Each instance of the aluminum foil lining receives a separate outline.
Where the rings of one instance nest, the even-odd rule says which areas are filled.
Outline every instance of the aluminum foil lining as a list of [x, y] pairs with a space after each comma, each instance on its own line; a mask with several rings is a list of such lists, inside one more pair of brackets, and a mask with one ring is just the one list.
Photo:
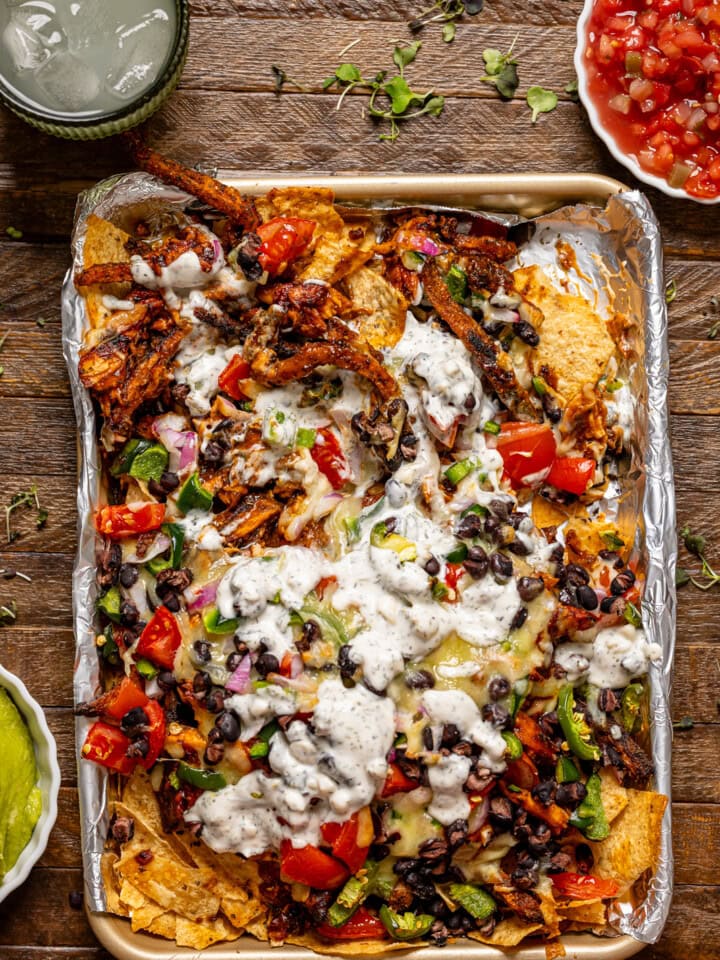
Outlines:
[[[661, 242], [658, 225], [647, 199], [636, 190], [610, 196], [605, 208], [586, 205], [568, 206], [526, 222], [510, 215], [506, 221], [523, 240], [518, 260], [524, 265], [537, 263], [574, 291], [597, 297], [600, 310], [608, 303], [637, 321], [632, 334], [638, 359], [632, 369], [631, 384], [635, 405], [635, 424], [631, 443], [633, 494], [622, 508], [641, 516], [635, 548], [642, 555], [647, 572], [642, 619], [649, 640], [660, 644], [664, 658], [650, 669], [652, 730], [651, 737], [656, 789], [670, 797], [672, 736], [670, 699], [675, 630], [675, 506], [666, 399], [669, 367]], [[100, 478], [96, 447], [97, 424], [90, 398], [77, 374], [80, 345], [87, 322], [83, 301], [75, 291], [69, 271], [62, 288], [62, 334], [79, 432], [78, 547], [73, 580], [73, 604], [76, 647], [74, 690], [76, 703], [94, 698], [100, 685], [99, 662], [95, 640], [95, 533], [91, 518], [100, 493]], [[79, 196], [73, 238], [73, 269], [81, 268], [86, 218], [93, 212], [122, 226], [130, 210], [134, 216], [161, 216], [168, 205], [182, 208], [196, 201], [187, 194], [163, 184], [147, 174], [135, 173], [105, 180]], [[92, 911], [105, 911], [106, 902], [101, 872], [101, 857], [107, 829], [107, 774], [98, 765], [79, 762], [78, 767], [86, 903]], [[610, 924], [618, 931], [646, 944], [658, 941], [670, 908], [672, 889], [671, 809], [669, 803], [664, 817], [660, 863], [644, 900], [633, 910], [628, 904], [614, 909]], [[556, 241], [567, 241], [575, 251], [577, 269], [559, 266]], [[76, 721], [77, 743], [83, 742], [90, 721], [80, 718]]]

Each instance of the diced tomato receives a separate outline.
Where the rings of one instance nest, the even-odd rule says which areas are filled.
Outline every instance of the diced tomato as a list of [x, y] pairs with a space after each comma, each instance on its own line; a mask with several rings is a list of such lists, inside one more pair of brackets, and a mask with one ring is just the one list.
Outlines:
[[158, 758], [164, 746], [166, 731], [166, 720], [165, 713], [161, 705], [156, 700], [149, 700], [144, 709], [149, 719], [149, 728], [147, 734], [149, 742], [149, 750], [147, 756], [140, 762], [145, 769], [150, 769]]
[[399, 793], [412, 791], [420, 785], [417, 781], [412, 780], [406, 776], [398, 765], [392, 762], [388, 764], [388, 773], [381, 793], [381, 797], [386, 798]]
[[126, 752], [130, 746], [130, 740], [119, 728], [102, 721], [97, 721], [91, 726], [81, 750], [82, 757], [124, 775], [129, 775], [132, 771], [136, 764], [135, 760], [126, 756]]
[[286, 882], [293, 882], [324, 890], [334, 889], [344, 884], [349, 875], [347, 868], [332, 856], [311, 845], [295, 848], [290, 840], [283, 840], [281, 847], [281, 878]]
[[460, 563], [447, 563], [446, 566], [445, 578], [444, 578], [446, 586], [452, 591], [456, 591], [458, 583], [466, 572], [464, 566]]
[[555, 457], [556, 443], [551, 427], [547, 424], [541, 424], [518, 422], [506, 422], [501, 427], [501, 431], [497, 439], [497, 448], [503, 459], [505, 472], [514, 486], [528, 485], [527, 478], [536, 478], [550, 468]]
[[283, 656], [279, 666], [279, 672], [281, 676], [287, 677], [291, 677], [292, 663], [293, 655], [287, 650], [283, 655]]
[[293, 217], [277, 217], [259, 226], [256, 231], [262, 241], [258, 258], [260, 265], [271, 275], [282, 273], [289, 265], [306, 251], [311, 242], [317, 225], [315, 221]]
[[594, 475], [597, 465], [595, 460], [591, 458], [571, 457], [556, 458], [545, 481], [558, 489], [579, 495], [586, 491]]
[[324, 938], [332, 940], [349, 940], [386, 939], [388, 935], [386, 928], [378, 917], [370, 913], [368, 909], [361, 905], [341, 927], [334, 927], [325, 923], [316, 927], [316, 932]]
[[228, 364], [220, 374], [218, 378], [218, 384], [219, 390], [237, 401], [242, 401], [248, 399], [242, 388], [242, 382], [250, 378], [250, 366], [239, 354], [235, 354]]
[[136, 650], [137, 656], [146, 658], [154, 664], [167, 670], [172, 670], [174, 663], [175, 654], [181, 643], [181, 633], [176, 619], [166, 607], [160, 606], [156, 610], [153, 616], [141, 633]]
[[148, 702], [148, 698], [143, 690], [132, 680], [128, 677], [124, 677], [120, 684], [108, 691], [103, 699], [102, 714], [119, 722], [128, 711], [137, 707], [145, 708]]
[[98, 510], [95, 517], [95, 527], [100, 533], [113, 539], [117, 539], [158, 529], [164, 521], [166, 505], [158, 503], [134, 502], [128, 504], [105, 506]]
[[353, 874], [361, 868], [367, 858], [368, 849], [374, 834], [370, 809], [366, 807], [356, 813], [348, 820], [341, 824], [331, 823], [325, 823], [321, 828], [322, 837], [332, 848], [333, 855], [344, 862]]
[[619, 885], [612, 880], [598, 878], [593, 876], [567, 872], [551, 874], [551, 881], [560, 894], [575, 899], [584, 900], [613, 897], [619, 892]]
[[349, 478], [348, 465], [336, 434], [330, 428], [322, 427], [317, 430], [314, 444], [310, 451], [312, 457], [321, 472], [327, 478], [334, 490], [341, 489]]

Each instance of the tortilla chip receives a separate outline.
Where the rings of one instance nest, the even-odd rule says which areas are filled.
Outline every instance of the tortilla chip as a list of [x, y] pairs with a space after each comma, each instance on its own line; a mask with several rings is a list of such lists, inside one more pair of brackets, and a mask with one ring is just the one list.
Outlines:
[[[85, 269], [93, 265], [118, 262], [129, 263], [131, 259], [126, 247], [127, 242], [131, 239], [129, 235], [108, 221], [92, 214], [86, 219], [86, 232], [83, 250], [83, 265]], [[116, 284], [83, 288], [83, 293], [91, 329], [96, 329], [103, 326], [112, 313], [104, 304], [104, 295], [110, 295], [122, 300], [131, 285], [129, 283]]]
[[615, 352], [615, 345], [607, 330], [607, 324], [595, 311], [591, 303], [582, 297], [564, 292], [556, 288], [544, 272], [536, 265], [515, 270], [514, 277], [516, 288], [542, 310], [544, 318], [540, 333], [540, 342], [532, 357], [534, 372], [542, 377], [541, 367], [546, 366], [551, 373], [550, 380], [567, 403], [587, 384], [596, 384], [606, 370], [608, 362]]
[[171, 940], [175, 939], [176, 935], [178, 915], [169, 911], [158, 916], [151, 921], [145, 929], [149, 933]]
[[121, 884], [120, 899], [126, 904], [131, 921], [131, 927], [134, 932], [146, 930], [160, 917], [167, 912], [163, 907], [148, 898], [131, 883], [126, 880]]
[[623, 889], [631, 886], [647, 870], [652, 870], [656, 866], [660, 850], [662, 818], [668, 801], [666, 796], [653, 792], [628, 789], [627, 794], [628, 803], [613, 823], [609, 837], [602, 842], [591, 843], [594, 859], [593, 873], [601, 878], [615, 880]]
[[[135, 815], [135, 830], [133, 838], [123, 845], [121, 856], [115, 866], [117, 874], [140, 890], [145, 897], [161, 906], [167, 911], [173, 911], [192, 921], [216, 917], [220, 907], [220, 899], [215, 893], [216, 879], [211, 871], [192, 867], [182, 862], [169, 844], [154, 832]], [[133, 812], [118, 802], [115, 809], [124, 816], [133, 816]], [[148, 852], [153, 854], [147, 863], [138, 862], [138, 855]]]
[[114, 914], [126, 917], [129, 915], [128, 909], [122, 901], [120, 895], [120, 885], [118, 882], [114, 867], [118, 859], [117, 855], [112, 851], [105, 851], [101, 858], [101, 873], [103, 880], [103, 884], [106, 896], [107, 911]]
[[370, 268], [364, 267], [347, 276], [346, 281], [348, 292], [356, 307], [366, 311], [355, 319], [358, 331], [372, 346], [378, 349], [395, 346], [404, 333], [408, 303], [403, 294], [378, 273]]
[[361, 940], [349, 942], [338, 941], [332, 942], [325, 941], [314, 934], [309, 933], [299, 936], [290, 936], [283, 942], [309, 948], [316, 953], [329, 956], [374, 956], [394, 951], [412, 949], [428, 945], [425, 941], [420, 940], [409, 942], [378, 940]]
[[515, 916], [511, 916], [499, 922], [489, 937], [476, 932], [468, 932], [468, 937], [486, 944], [502, 947], [514, 947], [527, 937], [544, 929], [543, 924], [527, 924]]
[[[321, 280], [332, 284], [360, 267], [370, 256], [374, 247], [374, 236], [371, 226], [355, 223], [347, 226], [333, 205], [334, 196], [331, 190], [318, 188], [296, 188], [274, 189], [256, 201], [257, 210], [264, 221], [280, 216], [293, 216], [316, 221], [317, 225], [309, 252], [299, 262], [300, 271], [298, 276], [300, 280]], [[363, 235], [354, 239], [349, 236], [351, 230], [354, 234], [359, 230], [363, 231]]]
[[628, 790], [620, 785], [612, 769], [604, 768], [599, 771], [601, 782], [601, 798], [607, 821], [611, 823], [628, 805]]
[[561, 918], [574, 922], [585, 924], [589, 927], [600, 926], [606, 924], [606, 907], [602, 899], [570, 901], [564, 904], [558, 904], [557, 910]]
[[561, 942], [557, 941], [545, 945], [546, 960], [558, 960], [561, 958], [566, 956], [566, 952], [565, 948]]
[[212, 921], [206, 921], [201, 924], [192, 922], [182, 917], [177, 917], [176, 922], [175, 939], [178, 945], [200, 950], [204, 949], [217, 942], [237, 940], [243, 931], [235, 928], [223, 918], [219, 917]]

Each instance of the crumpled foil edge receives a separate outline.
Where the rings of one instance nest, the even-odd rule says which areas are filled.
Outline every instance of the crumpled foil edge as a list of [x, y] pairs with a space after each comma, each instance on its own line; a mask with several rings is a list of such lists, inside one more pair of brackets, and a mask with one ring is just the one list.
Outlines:
[[[641, 389], [646, 388], [646, 406], [637, 409], [645, 434], [638, 442], [638, 458], [645, 481], [642, 507], [646, 580], [643, 602], [643, 623], [649, 640], [662, 646], [662, 662], [650, 668], [652, 730], [651, 737], [656, 789], [670, 798], [672, 728], [670, 702], [675, 633], [675, 572], [676, 554], [675, 505], [667, 407], [669, 362], [661, 237], [657, 222], [647, 199], [637, 190], [611, 196], [604, 211], [583, 205], [564, 207], [531, 221], [539, 232], [555, 229], [567, 237], [568, 222], [581, 231], [590, 230], [617, 241], [617, 248], [605, 246], [603, 252], [635, 285], [635, 302], [626, 306], [645, 321], [639, 348], [644, 361]], [[183, 206], [194, 199], [148, 175], [135, 173], [108, 178], [78, 196], [73, 237], [73, 268], [66, 275], [61, 293], [63, 353], [68, 369], [79, 435], [78, 546], [73, 576], [73, 610], [76, 645], [74, 692], [76, 704], [94, 698], [101, 682], [95, 637], [95, 533], [92, 517], [98, 499], [100, 478], [96, 446], [97, 425], [92, 403], [77, 374], [83, 332], [87, 324], [83, 301], [74, 288], [71, 274], [82, 265], [85, 218], [92, 212], [112, 220], [113, 213], [132, 203], [161, 202]], [[92, 911], [108, 909], [100, 864], [108, 825], [107, 802], [108, 775], [101, 767], [77, 759], [86, 904]], [[637, 907], [616, 907], [609, 920], [616, 930], [646, 944], [660, 939], [672, 899], [673, 856], [671, 838], [671, 809], [669, 801], [663, 820], [661, 855], [645, 898]], [[76, 718], [76, 743], [83, 743], [90, 722], [84, 718]]]

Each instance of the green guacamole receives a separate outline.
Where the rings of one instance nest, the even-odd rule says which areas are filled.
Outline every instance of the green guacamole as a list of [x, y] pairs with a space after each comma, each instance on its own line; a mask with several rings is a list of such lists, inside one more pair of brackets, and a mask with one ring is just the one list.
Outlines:
[[29, 841], [42, 809], [41, 793], [37, 785], [37, 771], [32, 740], [28, 729], [21, 715], [5, 689], [0, 687], [0, 884], [8, 871], [13, 867], [22, 851]]

